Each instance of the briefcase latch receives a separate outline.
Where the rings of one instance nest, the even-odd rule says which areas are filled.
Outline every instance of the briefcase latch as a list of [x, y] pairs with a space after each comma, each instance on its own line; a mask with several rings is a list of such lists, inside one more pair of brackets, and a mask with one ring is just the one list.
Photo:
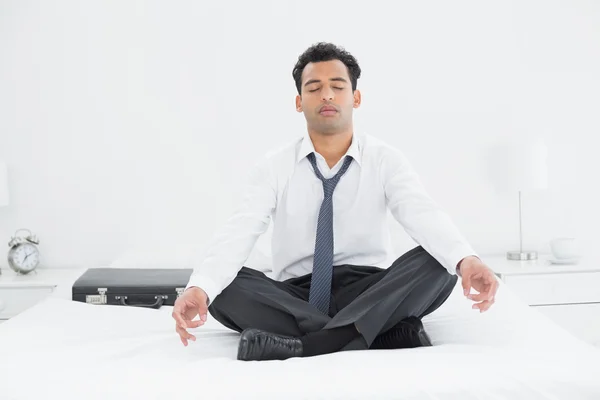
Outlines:
[[107, 288], [97, 288], [99, 295], [86, 295], [86, 303], [95, 304], [107, 304], [107, 298], [106, 294]]

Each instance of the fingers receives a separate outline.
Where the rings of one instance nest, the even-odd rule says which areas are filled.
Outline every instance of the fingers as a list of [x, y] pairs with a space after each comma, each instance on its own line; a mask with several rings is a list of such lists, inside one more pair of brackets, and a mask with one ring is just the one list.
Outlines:
[[492, 285], [483, 283], [481, 280], [476, 280], [472, 283], [474, 288], [477, 293], [470, 293], [467, 298], [474, 301], [479, 301], [492, 300], [495, 294], [491, 292]]
[[492, 300], [492, 296], [493, 297], [489, 291], [486, 291], [481, 293], [475, 294], [470, 294], [466, 297], [469, 299], [475, 301], [479, 301], [477, 302], [488, 300]]
[[473, 304], [472, 308], [475, 309], [479, 309], [481, 313], [486, 311], [494, 304], [495, 300], [491, 299], [493, 300], [485, 300], [479, 303]]
[[203, 325], [204, 325], [205, 321], [204, 321], [200, 319], [198, 320], [192, 321], [188, 321], [187, 323], [187, 327], [190, 328], [197, 328]]
[[190, 320], [185, 314], [181, 312], [182, 306], [176, 305], [173, 310], [172, 316], [176, 322], [176, 331], [179, 335], [181, 341], [184, 346], [188, 346], [188, 340], [195, 341], [196, 337], [188, 332], [187, 329], [197, 328], [205, 324], [207, 317], [206, 310], [200, 310], [201, 314], [199, 320]]
[[188, 332], [183, 328], [177, 325], [176, 330], [179, 335], [182, 342], [184, 346], [188, 346], [188, 340], [196, 341], [196, 337]]
[[199, 313], [187, 313], [183, 318], [186, 325], [184, 328], [196, 328], [201, 326], [204, 325], [207, 319], [207, 315], [202, 313], [202, 310], [200, 310], [199, 315], [199, 319], [197, 320], [191, 320]]
[[480, 301], [479, 303], [473, 304], [472, 309], [479, 309], [480, 313], [488, 311], [491, 306], [495, 303], [495, 297], [497, 289], [497, 281], [492, 277], [487, 286], [485, 291], [476, 295], [469, 296], [469, 298], [476, 301]]
[[498, 286], [498, 282], [493, 275], [486, 275], [480, 279], [475, 281], [475, 289], [481, 293], [475, 294], [471, 294], [467, 296], [470, 299], [476, 301], [492, 300], [495, 298]]
[[472, 309], [479, 309], [480, 313], [488, 311], [490, 307], [494, 304], [498, 283], [494, 276], [484, 275], [475, 282], [476, 289], [480, 293], [468, 294], [468, 299], [478, 302], [478, 303], [472, 305]]
[[495, 281], [488, 284], [482, 292], [475, 294], [471, 294], [466, 297], [471, 300], [478, 302], [471, 307], [474, 309], [478, 309], [482, 312], [486, 311], [494, 304], [495, 300], [495, 296], [497, 288], [497, 282]]
[[495, 298], [498, 287], [498, 281], [493, 274], [490, 278], [490, 287], [491, 285], [490, 291], [490, 295], [492, 300]]
[[174, 307], [173, 311], [172, 316], [175, 319], [177, 326], [184, 328], [182, 329], [187, 329], [187, 325], [182, 313], [178, 308], [179, 307]]
[[462, 285], [464, 294], [466, 297], [469, 293], [471, 288], [471, 277], [468, 275], [463, 275], [462, 278]]
[[[179, 335], [182, 342], [184, 346], [188, 346], [188, 340], [196, 341], [196, 337], [188, 332], [185, 327], [183, 327], [178, 323], [176, 326], [176, 331]], [[185, 321], [187, 328], [195, 328], [199, 327], [203, 325], [205, 321], [198, 320], [196, 321]]]

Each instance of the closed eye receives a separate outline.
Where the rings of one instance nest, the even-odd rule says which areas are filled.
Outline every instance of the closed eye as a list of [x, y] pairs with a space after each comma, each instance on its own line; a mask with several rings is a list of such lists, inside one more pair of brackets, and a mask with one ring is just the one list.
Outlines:
[[[312, 89], [314, 90], [309, 90], [309, 92], [312, 92], [310, 93], [318, 91], [320, 89]], [[332, 87], [335, 89], [342, 90], [345, 88], [339, 87]]]

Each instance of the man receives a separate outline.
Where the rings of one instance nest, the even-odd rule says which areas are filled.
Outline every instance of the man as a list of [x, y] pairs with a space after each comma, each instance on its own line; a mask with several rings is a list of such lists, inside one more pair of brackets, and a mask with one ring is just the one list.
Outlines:
[[[216, 237], [202, 264], [195, 269], [184, 292], [176, 301], [173, 311], [177, 331], [183, 344], [196, 339], [187, 329], [201, 327], [206, 322], [207, 312], [224, 325], [241, 333], [237, 357], [241, 360], [266, 360], [313, 356], [344, 350], [405, 348], [431, 345], [420, 319], [437, 309], [448, 297], [461, 275], [464, 294], [476, 302], [473, 307], [485, 312], [494, 302], [497, 282], [492, 271], [481, 261], [444, 212], [430, 199], [402, 153], [372, 136], [354, 133], [352, 112], [361, 105], [361, 94], [356, 87], [361, 71], [356, 59], [343, 49], [329, 43], [317, 43], [301, 54], [292, 72], [297, 88], [296, 109], [305, 115], [307, 132], [301, 140], [267, 154], [254, 168], [242, 205]], [[271, 218], [274, 222], [272, 245], [273, 277], [243, 266], [259, 236], [267, 230]], [[391, 251], [386, 220], [387, 209], [419, 245], [390, 264], [385, 264]], [[469, 294], [472, 286], [479, 294]]]

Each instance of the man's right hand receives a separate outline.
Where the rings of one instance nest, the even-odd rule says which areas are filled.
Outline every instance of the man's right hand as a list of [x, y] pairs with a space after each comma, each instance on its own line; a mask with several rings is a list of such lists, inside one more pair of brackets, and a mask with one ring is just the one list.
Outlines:
[[[175, 300], [172, 316], [176, 322], [176, 330], [180, 337], [180, 339], [184, 346], [188, 346], [188, 340], [196, 341], [196, 337], [186, 331], [187, 329], [200, 327], [206, 322], [208, 309], [207, 304], [207, 295], [200, 287], [190, 287], [181, 295]], [[192, 320], [199, 314], [201, 319], [194, 321]]]

